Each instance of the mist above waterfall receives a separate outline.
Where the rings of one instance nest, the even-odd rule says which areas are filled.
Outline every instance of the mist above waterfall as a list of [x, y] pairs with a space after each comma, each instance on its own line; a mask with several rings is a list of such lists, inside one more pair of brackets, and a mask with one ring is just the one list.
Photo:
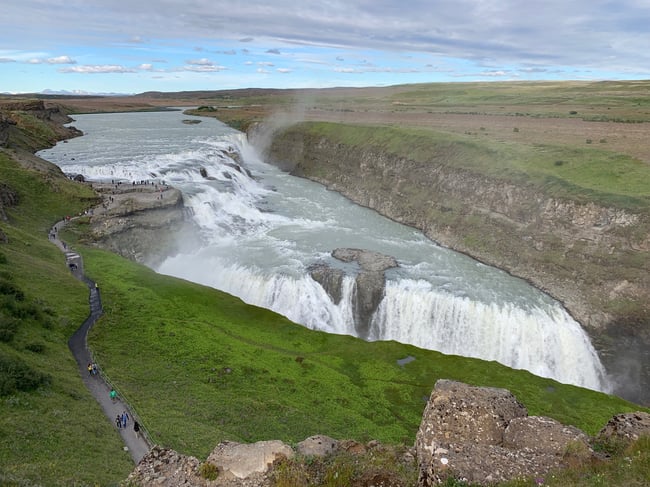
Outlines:
[[[163, 180], [183, 192], [185, 206], [189, 207], [200, 235], [200, 245], [187, 243], [182, 252], [165, 260], [156, 271], [211, 286], [242, 298], [246, 302], [271, 309], [309, 328], [344, 334], [355, 334], [354, 311], [355, 297], [354, 266], [336, 261], [330, 253], [338, 247], [363, 248], [395, 257], [400, 267], [386, 271], [385, 295], [370, 322], [369, 340], [391, 339], [442, 352], [492, 360], [564, 382], [600, 390], [608, 390], [605, 373], [584, 331], [559, 304], [521, 280], [436, 245], [414, 229], [399, 225], [310, 181], [295, 178], [263, 162], [242, 135], [209, 118], [197, 126], [180, 123], [186, 116], [178, 112], [80, 115], [74, 124], [88, 135], [40, 153], [66, 171], [84, 174], [90, 180]], [[324, 289], [308, 275], [308, 268], [318, 262], [343, 269], [348, 277], [343, 280], [340, 301], [334, 304]]]

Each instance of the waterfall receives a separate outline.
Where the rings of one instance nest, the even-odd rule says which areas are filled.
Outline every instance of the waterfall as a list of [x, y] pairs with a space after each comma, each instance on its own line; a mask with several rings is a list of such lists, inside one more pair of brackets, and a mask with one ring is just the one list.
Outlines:
[[497, 361], [516, 369], [525, 369], [539, 376], [549, 377], [594, 389], [602, 389], [606, 383], [605, 373], [588, 338], [577, 322], [558, 304], [549, 309], [535, 307], [524, 309], [508, 304], [482, 303], [433, 289], [430, 283], [402, 280], [398, 282], [388, 282], [385, 296], [372, 321], [372, 339], [390, 339], [445, 353]]
[[323, 288], [309, 276], [308, 268], [318, 261], [340, 266], [330, 254], [337, 247], [361, 248], [394, 256], [400, 267], [386, 272], [385, 294], [370, 322], [369, 340], [393, 340], [440, 352], [496, 361], [543, 376], [597, 390], [609, 390], [605, 372], [585, 332], [558, 303], [521, 280], [440, 247], [412, 228], [404, 227], [357, 205], [313, 182], [289, 176], [261, 160], [242, 135], [211, 119], [197, 125], [182, 124], [181, 112], [78, 115], [75, 125], [88, 134], [42, 152], [41, 156], [59, 165], [65, 173], [83, 173], [88, 180], [163, 180], [179, 189], [200, 233], [201, 247], [187, 246], [160, 264], [156, 271], [214, 287], [237, 296], [249, 303], [271, 309], [308, 328], [342, 334], [354, 334], [355, 269], [347, 268], [338, 304], [333, 303]]

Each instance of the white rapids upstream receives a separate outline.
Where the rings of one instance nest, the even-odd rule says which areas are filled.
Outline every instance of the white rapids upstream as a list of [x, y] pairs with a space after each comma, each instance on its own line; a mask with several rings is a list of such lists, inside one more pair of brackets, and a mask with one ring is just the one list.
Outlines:
[[[393, 340], [445, 353], [492, 360], [562, 382], [602, 391], [610, 391], [606, 373], [586, 333], [559, 303], [520, 279], [439, 246], [414, 229], [392, 222], [371, 210], [359, 206], [313, 182], [288, 175], [261, 160], [244, 135], [213, 119], [185, 116], [179, 111], [144, 113], [79, 115], [74, 123], [85, 135], [37, 154], [59, 166], [66, 174], [83, 174], [89, 181], [162, 181], [179, 189], [200, 231], [200, 245], [186, 246], [179, 254], [169, 257], [154, 270], [226, 291], [252, 304], [271, 309], [306, 327], [339, 334], [355, 334], [353, 313], [354, 277], [344, 278], [341, 301], [335, 305], [321, 286], [309, 276], [308, 267], [319, 262], [340, 267], [345, 265], [331, 257], [332, 250], [343, 247], [365, 249], [396, 257], [400, 267], [386, 271], [386, 292], [371, 321], [369, 340]], [[186, 124], [181, 121], [192, 117], [202, 121], [198, 124]]]

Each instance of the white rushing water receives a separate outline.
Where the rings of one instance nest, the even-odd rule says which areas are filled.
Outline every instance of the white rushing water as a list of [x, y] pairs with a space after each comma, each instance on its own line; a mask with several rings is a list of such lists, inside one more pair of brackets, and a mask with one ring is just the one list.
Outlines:
[[394, 340], [441, 352], [497, 361], [563, 382], [598, 390], [609, 390], [604, 370], [586, 334], [561, 305], [522, 280], [438, 246], [413, 229], [398, 224], [355, 204], [315, 183], [290, 176], [263, 162], [246, 142], [245, 136], [210, 118], [193, 125], [181, 123], [189, 117], [179, 112], [79, 115], [74, 124], [86, 134], [38, 154], [71, 174], [81, 173], [90, 181], [163, 181], [182, 190], [185, 205], [193, 209], [193, 217], [200, 230], [201, 243], [168, 258], [155, 270], [220, 289], [242, 298], [246, 302], [271, 309], [307, 327], [342, 334], [354, 334], [353, 303], [354, 277], [344, 279], [341, 303], [334, 304], [320, 285], [309, 276], [307, 268], [318, 261], [349, 270], [353, 265], [340, 263], [330, 256], [332, 249], [343, 247], [367, 249], [396, 257], [400, 267], [388, 271], [385, 295], [371, 322], [370, 340]]

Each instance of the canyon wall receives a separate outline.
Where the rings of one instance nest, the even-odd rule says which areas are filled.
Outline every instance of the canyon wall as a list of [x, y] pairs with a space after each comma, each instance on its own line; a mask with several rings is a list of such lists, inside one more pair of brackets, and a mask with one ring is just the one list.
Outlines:
[[[249, 130], [250, 141], [262, 148], [268, 160], [295, 175], [312, 179], [364, 206], [372, 208], [389, 218], [421, 230], [434, 241], [525, 279], [561, 302], [589, 334], [615, 384], [618, 395], [646, 404], [650, 402], [650, 214], [618, 208], [601, 206], [597, 203], [552, 197], [533, 185], [489, 177], [435, 158], [426, 162], [411, 160], [408, 153], [398, 154], [370, 145], [350, 145], [332, 136], [325, 136], [309, 130], [308, 125], [295, 125], [269, 134], [262, 125]], [[453, 160], [453, 148], [446, 148]]]

